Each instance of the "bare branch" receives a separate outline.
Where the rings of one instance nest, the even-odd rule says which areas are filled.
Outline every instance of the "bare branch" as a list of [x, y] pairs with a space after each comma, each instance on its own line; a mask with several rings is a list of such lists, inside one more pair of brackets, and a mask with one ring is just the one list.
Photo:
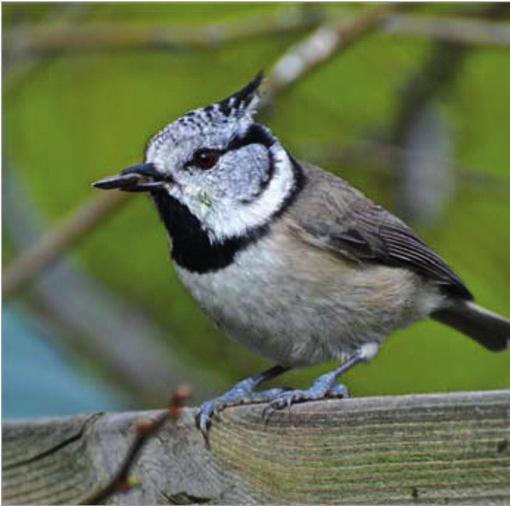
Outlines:
[[[302, 8], [282, 10], [273, 14], [256, 16], [238, 20], [234, 23], [224, 22], [198, 25], [147, 25], [126, 22], [83, 24], [72, 23], [60, 24], [27, 24], [6, 30], [4, 37], [4, 46], [10, 59], [18, 59], [28, 56], [45, 56], [64, 53], [100, 50], [123, 50], [130, 49], [167, 50], [210, 49], [248, 38], [282, 35], [306, 30], [326, 21], [324, 10], [315, 9], [312, 17]], [[379, 27], [383, 33], [398, 36], [423, 37], [438, 40], [478, 46], [510, 46], [510, 24], [506, 22], [492, 22], [476, 19], [467, 19], [456, 17], [442, 18], [400, 14], [393, 14], [388, 11]], [[338, 15], [327, 14], [332, 22], [350, 24], [357, 18], [356, 14], [343, 12]]]
[[118, 192], [102, 193], [92, 200], [87, 202], [81, 206], [68, 217], [63, 219], [54, 227], [37, 243], [31, 248], [22, 253], [4, 272], [3, 276], [2, 291], [4, 297], [9, 297], [24, 286], [39, 273], [57, 260], [60, 255], [72, 247], [83, 237], [97, 226], [99, 222], [105, 219], [129, 200], [129, 194]]
[[494, 22], [477, 19], [447, 18], [437, 18], [399, 14], [386, 17], [381, 29], [383, 32], [392, 35], [429, 38], [433, 40], [448, 42], [466, 45], [478, 46], [510, 47], [510, 22]]
[[22, 57], [26, 55], [43, 56], [73, 52], [100, 50], [110, 51], [132, 49], [166, 50], [212, 49], [233, 42], [253, 37], [276, 36], [306, 30], [315, 26], [324, 19], [321, 10], [315, 11], [313, 16], [308, 15], [307, 9], [300, 8], [281, 10], [268, 15], [254, 16], [232, 22], [219, 22], [199, 25], [169, 24], [112, 23], [98, 22], [91, 24], [38, 25], [28, 24], [8, 30], [4, 35], [4, 46], [17, 56]]

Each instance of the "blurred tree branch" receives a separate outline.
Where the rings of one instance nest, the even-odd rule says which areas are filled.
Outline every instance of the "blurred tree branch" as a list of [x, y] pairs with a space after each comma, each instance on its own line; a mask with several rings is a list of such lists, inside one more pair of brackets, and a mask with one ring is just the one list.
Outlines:
[[[204, 24], [198, 30], [196, 25], [145, 25], [138, 23], [104, 23], [27, 24], [8, 29], [4, 32], [4, 46], [11, 61], [28, 56], [53, 56], [57, 54], [83, 51], [137, 49], [170, 50], [209, 49], [252, 37], [279, 36], [283, 34], [305, 31], [327, 21], [350, 26], [360, 14], [344, 13], [334, 15], [315, 8], [312, 15], [303, 8], [283, 10], [269, 15], [256, 16], [231, 22]], [[455, 17], [446, 18], [392, 13], [388, 10], [384, 15], [379, 28], [381, 32], [396, 36], [424, 37], [431, 39], [478, 46], [488, 45], [510, 47], [510, 26], [508, 22], [489, 22], [484, 20]]]
[[510, 19], [505, 22], [499, 21], [488, 21], [480, 19], [465, 19], [460, 17], [436, 18], [421, 16], [397, 14], [387, 17], [380, 29], [385, 33], [398, 36], [423, 37], [431, 40], [448, 42], [472, 46], [483, 46], [510, 47]]
[[101, 193], [97, 198], [85, 203], [59, 222], [58, 226], [53, 228], [39, 241], [23, 253], [4, 272], [2, 284], [3, 295], [7, 298], [23, 286], [39, 272], [48, 267], [58, 258], [61, 252], [71, 249], [78, 241], [96, 228], [99, 223], [98, 216], [102, 220], [106, 219], [128, 201], [129, 194], [119, 192]]
[[329, 61], [340, 52], [346, 49], [352, 44], [377, 28], [385, 17], [396, 8], [393, 4], [384, 4], [375, 8], [370, 9], [362, 13], [348, 24], [344, 22], [327, 22], [322, 24], [308, 36], [281, 56], [273, 66], [266, 82], [267, 99], [281, 93], [296, 82]]
[[[434, 45], [424, 63], [405, 85], [401, 94], [400, 106], [395, 119], [392, 137], [396, 144], [400, 144], [406, 133], [408, 125], [419, 113], [422, 106], [436, 96], [446, 87], [452, 83], [460, 70], [469, 52], [473, 48], [464, 46], [457, 41], [440, 41]], [[499, 19], [510, 12], [509, 4], [504, 3], [490, 3], [476, 14], [487, 19], [484, 21], [478, 20], [464, 20], [464, 24], [477, 23], [491, 23], [487, 20]]]
[[[37, 58], [35, 54], [29, 54], [25, 53], [16, 36], [11, 39], [5, 36], [7, 32], [15, 34], [18, 29], [22, 29], [18, 24], [13, 27], [3, 30], [3, 40], [2, 67], [3, 73], [2, 88], [4, 93], [13, 87], [22, 78], [38, 69], [44, 62], [44, 60]], [[41, 26], [71, 25], [70, 24], [79, 26], [80, 21], [90, 8], [90, 4], [76, 2], [70, 3], [63, 2], [61, 3], [55, 3], [48, 12], [41, 23]]]
[[454, 179], [452, 173], [452, 157], [453, 141], [449, 125], [434, 107], [433, 100], [445, 89], [451, 85], [459, 74], [469, 51], [469, 47], [449, 42], [438, 42], [433, 47], [421, 68], [410, 78], [401, 91], [399, 105], [390, 135], [390, 143], [395, 146], [402, 146], [404, 155], [398, 160], [396, 171], [399, 176], [397, 180], [397, 199], [396, 206], [400, 215], [414, 223], [429, 224], [441, 217], [454, 189]]
[[200, 25], [164, 25], [124, 23], [96, 23], [92, 24], [78, 23], [43, 24], [27, 24], [8, 29], [4, 35], [4, 46], [7, 68], [11, 70], [25, 59], [55, 56], [60, 54], [99, 50], [110, 51], [132, 49], [163, 50], [167, 51], [201, 49], [211, 49], [252, 37], [279, 36], [289, 33], [305, 31], [318, 25], [323, 19], [322, 11], [300, 7], [262, 16], [255, 16], [234, 22], [222, 22]]
[[[399, 175], [398, 182], [397, 207], [401, 216], [415, 222], [430, 223], [439, 218], [446, 204], [450, 199], [453, 188], [452, 162], [451, 158], [452, 142], [448, 124], [433, 106], [433, 100], [454, 83], [473, 47], [464, 45], [456, 41], [439, 41], [434, 44], [423, 64], [408, 80], [400, 94], [399, 106], [396, 113], [393, 125], [390, 130], [390, 144], [404, 148], [404, 155], [399, 160], [398, 166]], [[510, 11], [507, 3], [488, 3], [476, 15], [487, 20], [498, 20]], [[408, 152], [413, 155], [407, 157]]]

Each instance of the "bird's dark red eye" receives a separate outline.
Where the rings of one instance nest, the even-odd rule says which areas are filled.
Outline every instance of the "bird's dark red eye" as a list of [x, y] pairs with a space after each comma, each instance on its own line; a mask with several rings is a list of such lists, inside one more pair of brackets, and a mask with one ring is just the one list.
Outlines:
[[221, 151], [212, 149], [203, 149], [195, 152], [192, 163], [195, 166], [203, 170], [207, 170], [212, 168], [216, 164], [222, 153]]

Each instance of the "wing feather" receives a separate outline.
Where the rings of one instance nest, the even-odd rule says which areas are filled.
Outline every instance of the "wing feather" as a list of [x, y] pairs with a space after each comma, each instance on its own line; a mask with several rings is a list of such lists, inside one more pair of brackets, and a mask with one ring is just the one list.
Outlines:
[[375, 204], [358, 191], [342, 180], [315, 168], [305, 166], [306, 173], [315, 172], [314, 177], [308, 177], [308, 181], [314, 181], [305, 188], [307, 205], [306, 211], [299, 209], [292, 214], [300, 236], [312, 244], [335, 252], [340, 255], [363, 262], [373, 262], [395, 267], [403, 267], [411, 269], [422, 276], [435, 282], [450, 295], [470, 300], [474, 298], [458, 275], [403, 222], [380, 206]]

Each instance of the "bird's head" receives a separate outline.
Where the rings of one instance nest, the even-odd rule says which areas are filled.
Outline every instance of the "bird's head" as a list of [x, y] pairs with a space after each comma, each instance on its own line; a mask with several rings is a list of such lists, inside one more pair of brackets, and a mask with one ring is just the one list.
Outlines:
[[190, 112], [171, 123], [151, 139], [146, 154], [145, 163], [125, 170], [118, 175], [98, 181], [94, 186], [105, 189], [117, 188], [126, 191], [149, 191], [157, 203], [167, 198], [175, 200], [195, 217], [212, 242], [218, 242], [244, 234], [252, 228], [258, 226], [276, 212], [291, 191], [295, 183], [290, 158], [278, 140], [267, 127], [253, 122], [259, 100], [258, 89], [263, 78], [260, 73], [256, 78], [239, 91], [219, 102]]

